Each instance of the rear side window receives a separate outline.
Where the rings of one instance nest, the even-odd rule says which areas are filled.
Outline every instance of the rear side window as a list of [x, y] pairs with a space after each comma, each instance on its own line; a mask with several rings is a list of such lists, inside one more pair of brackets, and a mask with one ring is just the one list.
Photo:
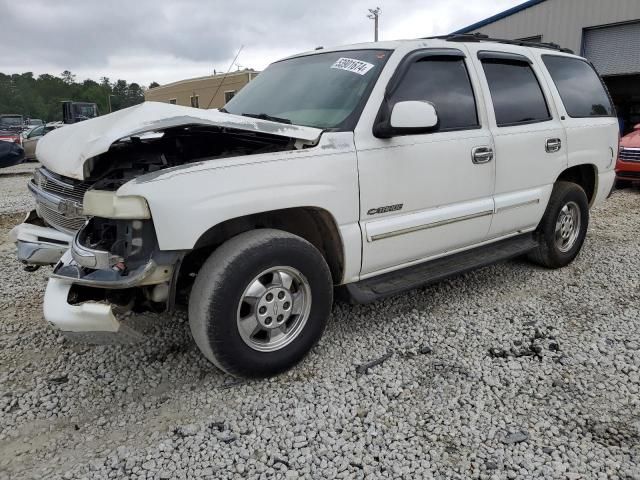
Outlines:
[[541, 87], [533, 70], [528, 62], [515, 60], [493, 59], [484, 59], [482, 63], [489, 87], [494, 108], [497, 125], [501, 127], [545, 121], [551, 118]]
[[403, 101], [418, 100], [431, 102], [434, 106], [438, 115], [439, 121], [438, 131], [445, 131], [475, 128], [479, 125], [477, 116], [475, 99], [467, 70], [463, 58], [459, 57], [437, 56], [423, 58], [413, 63], [409, 68], [391, 97], [391, 105]]
[[600, 79], [592, 66], [585, 61], [575, 58], [547, 55], [543, 55], [543, 60], [557, 88], [568, 115], [575, 118], [606, 116], [614, 116], [614, 110], [608, 95]]

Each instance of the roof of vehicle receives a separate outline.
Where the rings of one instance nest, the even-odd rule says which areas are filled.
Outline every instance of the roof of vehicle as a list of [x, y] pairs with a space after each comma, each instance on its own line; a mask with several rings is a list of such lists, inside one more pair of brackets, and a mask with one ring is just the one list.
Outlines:
[[331, 47], [327, 48], [319, 47], [312, 51], [304, 52], [287, 57], [282, 60], [315, 54], [340, 51], [353, 50], [367, 50], [371, 49], [382, 50], [394, 50], [402, 48], [415, 48], [446, 47], [451, 48], [457, 43], [476, 43], [480, 42], [493, 44], [494, 46], [509, 45], [550, 50], [570, 54], [575, 54], [569, 49], [563, 48], [559, 45], [553, 43], [537, 42], [491, 38], [482, 34], [464, 34], [453, 34], [415, 39], [409, 39], [386, 41], [370, 42]]

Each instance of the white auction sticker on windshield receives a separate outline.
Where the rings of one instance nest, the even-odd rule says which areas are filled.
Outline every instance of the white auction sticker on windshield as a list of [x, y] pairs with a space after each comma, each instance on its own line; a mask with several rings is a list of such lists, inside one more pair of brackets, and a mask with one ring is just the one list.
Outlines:
[[370, 63], [354, 59], [344, 57], [340, 57], [331, 67], [331, 68], [344, 70], [352, 72], [360, 75], [364, 75], [376, 65]]

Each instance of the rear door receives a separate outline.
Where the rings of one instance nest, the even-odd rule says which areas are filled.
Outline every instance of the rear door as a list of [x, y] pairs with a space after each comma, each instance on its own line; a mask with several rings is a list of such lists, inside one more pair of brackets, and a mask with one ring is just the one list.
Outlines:
[[551, 96], [549, 87], [529, 49], [525, 49], [506, 45], [500, 46], [500, 50], [492, 50], [495, 46], [484, 44], [470, 44], [468, 48], [474, 52], [474, 60], [486, 94], [489, 125], [495, 146], [496, 177], [494, 198], [495, 212], [489, 234], [490, 239], [532, 230], [536, 227], [544, 213], [554, 182], [567, 165], [566, 134]]

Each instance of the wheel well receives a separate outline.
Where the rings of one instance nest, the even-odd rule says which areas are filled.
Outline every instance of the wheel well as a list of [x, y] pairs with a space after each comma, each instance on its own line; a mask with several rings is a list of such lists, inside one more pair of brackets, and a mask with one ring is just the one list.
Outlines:
[[312, 207], [298, 207], [264, 212], [245, 216], [228, 220], [212, 227], [199, 238], [191, 252], [186, 255], [181, 267], [182, 285], [186, 284], [190, 287], [187, 277], [193, 278], [202, 264], [215, 249], [227, 240], [246, 231], [263, 228], [276, 228], [297, 235], [307, 240], [321, 252], [325, 259], [331, 272], [334, 284], [340, 284], [343, 276], [344, 262], [343, 246], [337, 226], [331, 214], [325, 210]]
[[583, 188], [586, 194], [589, 204], [591, 205], [595, 197], [597, 176], [597, 171], [596, 166], [589, 164], [582, 164], [567, 169], [558, 177], [557, 181], [567, 181], [575, 183]]

